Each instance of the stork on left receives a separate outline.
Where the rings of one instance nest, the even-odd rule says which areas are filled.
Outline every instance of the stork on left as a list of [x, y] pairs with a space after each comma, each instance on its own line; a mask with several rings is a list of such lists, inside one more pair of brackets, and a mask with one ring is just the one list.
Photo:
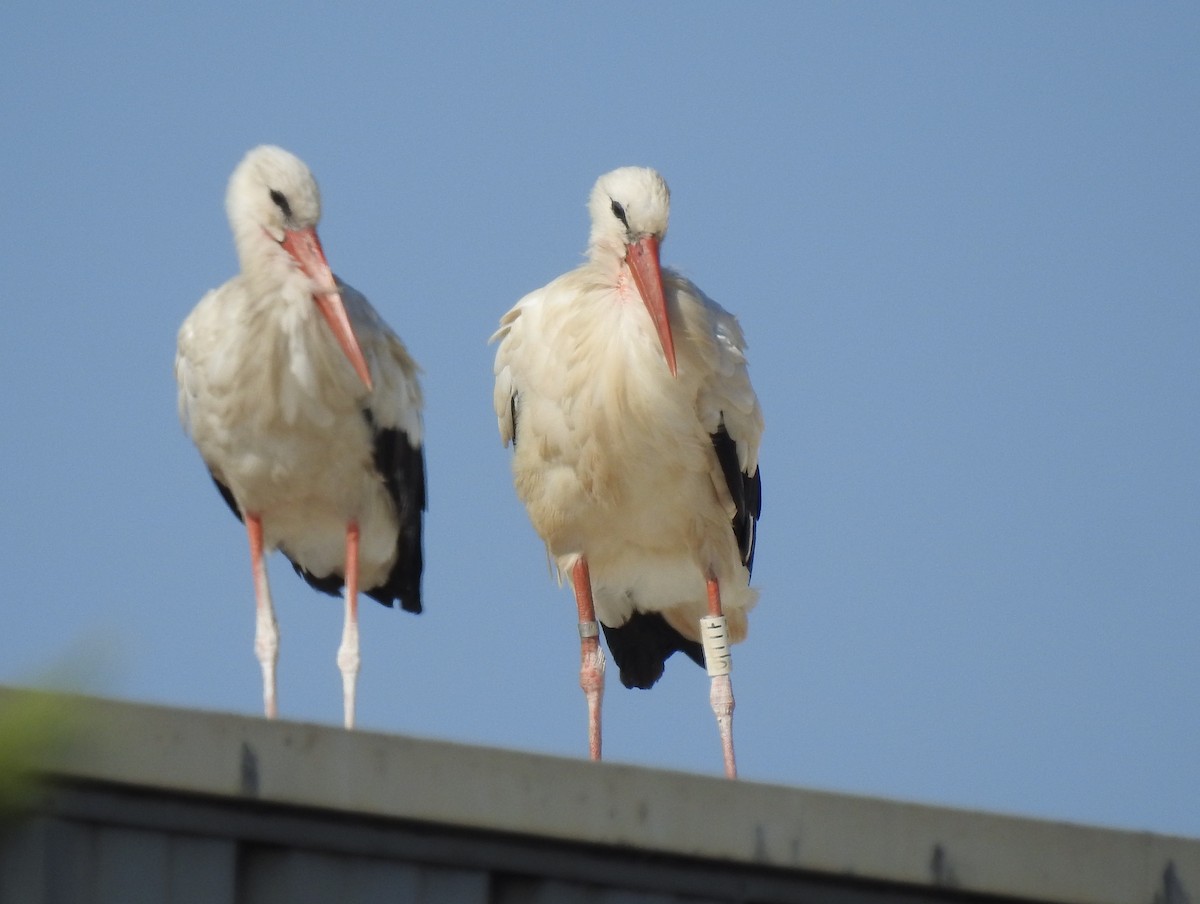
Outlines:
[[250, 151], [232, 173], [225, 202], [242, 272], [203, 297], [179, 330], [176, 366], [181, 421], [196, 445], [223, 499], [247, 526], [256, 601], [255, 651], [262, 668], [266, 716], [276, 717], [276, 668], [280, 638], [263, 558], [278, 547], [310, 586], [335, 597], [344, 591], [345, 620], [337, 662], [343, 678], [345, 727], [354, 727], [355, 684], [360, 665], [357, 602], [359, 590], [383, 604], [421, 613], [422, 519], [426, 504], [419, 369], [402, 343], [362, 295], [332, 274], [316, 231], [321, 212], [319, 190], [311, 171], [299, 158], [276, 146], [261, 146]]

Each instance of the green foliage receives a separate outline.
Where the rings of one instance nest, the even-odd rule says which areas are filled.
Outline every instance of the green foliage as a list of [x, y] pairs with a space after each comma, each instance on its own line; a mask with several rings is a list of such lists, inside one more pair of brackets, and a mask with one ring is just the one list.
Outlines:
[[34, 691], [14, 691], [0, 696], [0, 819], [7, 819], [17, 811], [35, 787], [34, 778], [56, 754], [76, 737], [81, 719], [80, 700], [60, 695]]

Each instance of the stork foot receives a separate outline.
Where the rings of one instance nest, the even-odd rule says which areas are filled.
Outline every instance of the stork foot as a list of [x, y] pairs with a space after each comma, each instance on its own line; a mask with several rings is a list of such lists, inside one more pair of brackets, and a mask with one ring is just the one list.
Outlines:
[[256, 628], [254, 650], [262, 670], [264, 709], [267, 719], [277, 718], [276, 674], [279, 646], [279, 633], [272, 602], [264, 560], [263, 528], [260, 516], [250, 513], [245, 518], [249, 542], [256, 603]]
[[279, 635], [277, 623], [271, 609], [260, 606], [257, 612], [256, 622], [255, 653], [261, 667], [263, 679], [263, 695], [265, 716], [269, 719], [275, 719], [277, 715], [277, 687], [276, 674], [279, 645]]
[[599, 627], [595, 614], [587, 559], [581, 555], [572, 570], [572, 581], [578, 609], [581, 650], [580, 685], [584, 692], [588, 708], [588, 733], [589, 755], [592, 760], [601, 760], [601, 711], [604, 682], [605, 657], [599, 641]]
[[344, 629], [342, 640], [337, 653], [337, 663], [342, 676], [344, 704], [344, 724], [347, 729], [353, 729], [355, 721], [355, 706], [357, 678], [361, 663], [357, 622], [347, 622]]
[[347, 524], [346, 533], [345, 596], [345, 618], [342, 638], [337, 655], [337, 662], [342, 675], [344, 704], [344, 724], [347, 729], [353, 729], [355, 722], [356, 681], [361, 664], [358, 619], [358, 584], [360, 531], [356, 520]]
[[[581, 637], [581, 652], [580, 685], [584, 692], [588, 710], [588, 733], [589, 755], [592, 760], [600, 760], [602, 744], [601, 733], [601, 711], [604, 687], [605, 655], [599, 644], [598, 636], [594, 634], [590, 637]], [[597, 631], [597, 623], [589, 622], [590, 630]], [[585, 623], [580, 623], [581, 634], [586, 630]]]
[[732, 734], [732, 719], [735, 703], [729, 674], [711, 677], [710, 702], [717, 722], [722, 748], [725, 774], [727, 778], [736, 779], [737, 773]]
[[737, 774], [732, 735], [732, 718], [735, 704], [730, 677], [732, 667], [731, 646], [726, 618], [722, 610], [719, 584], [716, 577], [710, 573], [707, 579], [708, 603], [708, 614], [700, 619], [700, 630], [707, 672], [711, 679], [710, 703], [716, 719], [722, 746], [725, 776], [736, 780]]

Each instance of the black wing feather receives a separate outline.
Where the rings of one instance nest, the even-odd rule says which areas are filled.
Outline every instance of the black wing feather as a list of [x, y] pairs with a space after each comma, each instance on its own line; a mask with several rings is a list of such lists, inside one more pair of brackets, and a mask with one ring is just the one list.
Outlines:
[[241, 511], [230, 489], [217, 478], [210, 468], [209, 473], [222, 498], [226, 503], [239, 521], [244, 521]]
[[[413, 447], [404, 431], [388, 428], [378, 429], [369, 410], [364, 409], [364, 416], [372, 433], [374, 467], [381, 477], [396, 510], [398, 533], [395, 562], [385, 581], [377, 586], [364, 589], [365, 594], [390, 608], [397, 599], [405, 611], [417, 613], [422, 612], [421, 579], [423, 567], [422, 536], [422, 516], [426, 506], [426, 482], [422, 447]], [[297, 574], [316, 590], [334, 596], [340, 595], [344, 587], [344, 576], [336, 573], [323, 576], [315, 576], [298, 563], [281, 546], [281, 551], [289, 558]]]
[[[423, 450], [411, 445], [405, 432], [394, 429], [377, 429], [369, 410], [363, 412], [373, 437], [373, 456], [375, 468], [382, 477], [389, 495], [395, 506], [399, 526], [396, 561], [384, 584], [364, 590], [367, 595], [390, 608], [398, 598], [404, 610], [416, 613], [423, 611], [420, 586], [423, 567], [422, 534], [422, 515], [426, 508], [426, 485]], [[344, 587], [344, 576], [336, 573], [317, 577], [293, 559], [286, 549], [281, 547], [297, 574], [314, 589], [332, 596], [340, 596]], [[210, 475], [222, 498], [240, 521], [245, 521], [232, 491], [209, 470]]]
[[340, 596], [344, 585], [344, 577], [336, 573], [332, 573], [323, 577], [319, 577], [310, 572], [294, 560], [284, 547], [280, 547], [280, 551], [287, 557], [297, 574], [314, 589], [331, 596]]
[[743, 472], [739, 463], [736, 444], [728, 433], [722, 420], [716, 433], [711, 434], [713, 445], [735, 507], [735, 514], [731, 523], [738, 544], [742, 562], [748, 571], [752, 572], [756, 538], [756, 525], [761, 515], [761, 484], [760, 471], [757, 466], [752, 476]]
[[683, 652], [699, 665], [704, 666], [702, 644], [687, 639], [672, 627], [659, 612], [635, 612], [620, 628], [602, 625], [608, 647], [620, 670], [620, 677], [624, 687], [647, 689], [653, 686], [663, 674], [666, 660], [677, 651]]
[[[662, 677], [666, 660], [676, 652], [683, 652], [699, 666], [705, 667], [702, 644], [687, 639], [672, 627], [659, 612], [636, 612], [620, 627], [602, 626], [609, 649], [620, 670], [621, 681], [628, 688], [650, 688]], [[752, 572], [756, 538], [756, 525], [761, 513], [761, 476], [757, 467], [752, 475], [742, 472], [735, 444], [722, 421], [717, 431], [711, 435], [714, 450], [735, 506], [735, 514], [731, 522], [743, 564]]]
[[377, 429], [370, 411], [364, 409], [364, 415], [374, 437], [374, 463], [396, 508], [398, 531], [396, 562], [383, 585], [366, 590], [367, 595], [388, 606], [398, 599], [404, 610], [416, 613], [422, 612], [421, 581], [423, 566], [422, 533], [422, 518], [427, 505], [425, 466], [422, 447], [413, 445], [404, 431], [391, 428]]
[[[343, 576], [333, 574], [323, 577], [317, 577], [298, 564], [285, 549], [280, 549], [289, 560], [295, 570], [310, 586], [324, 593], [335, 596], [340, 595], [344, 582]], [[240, 522], [245, 522], [241, 511], [231, 490], [216, 477], [210, 469], [210, 475], [221, 496]]]

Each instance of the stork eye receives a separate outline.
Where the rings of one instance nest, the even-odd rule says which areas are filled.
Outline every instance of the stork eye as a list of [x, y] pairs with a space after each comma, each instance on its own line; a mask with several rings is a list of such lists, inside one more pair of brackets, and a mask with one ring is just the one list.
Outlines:
[[628, 223], [625, 211], [622, 205], [614, 199], [611, 203], [611, 208], [613, 215], [617, 218], [628, 228]]
[[291, 219], [292, 215], [289, 202], [284, 194], [278, 190], [272, 189], [269, 193], [271, 199], [278, 207], [286, 219]]

